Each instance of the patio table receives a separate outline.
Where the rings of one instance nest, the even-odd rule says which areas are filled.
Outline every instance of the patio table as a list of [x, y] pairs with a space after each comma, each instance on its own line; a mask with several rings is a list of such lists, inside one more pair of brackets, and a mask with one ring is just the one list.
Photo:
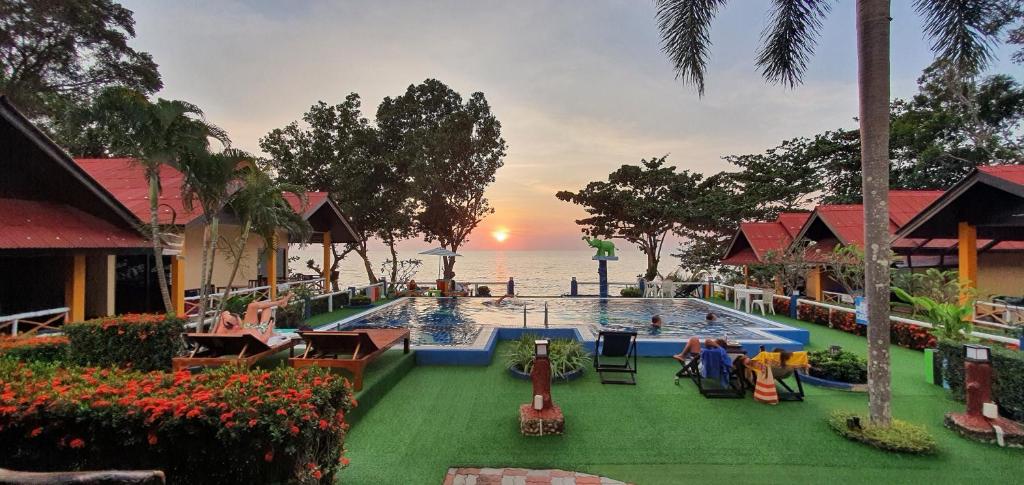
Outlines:
[[745, 305], [745, 311], [750, 312], [751, 302], [753, 295], [759, 295], [763, 297], [764, 291], [759, 288], [751, 288], [734, 288], [734, 309], [739, 309], [741, 298]]

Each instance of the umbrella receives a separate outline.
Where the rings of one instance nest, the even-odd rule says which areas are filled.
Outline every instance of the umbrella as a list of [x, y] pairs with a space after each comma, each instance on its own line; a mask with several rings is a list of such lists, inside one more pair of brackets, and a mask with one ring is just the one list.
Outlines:
[[441, 247], [436, 248], [418, 253], [422, 255], [439, 256], [438, 280], [441, 278], [441, 272], [442, 262], [441, 258], [448, 257], [453, 257], [462, 256], [454, 252]]

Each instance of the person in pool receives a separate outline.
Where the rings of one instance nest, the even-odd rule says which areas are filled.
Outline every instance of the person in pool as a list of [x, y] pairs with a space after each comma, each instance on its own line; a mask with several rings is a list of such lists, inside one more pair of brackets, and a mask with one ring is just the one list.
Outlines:
[[717, 316], [714, 313], [710, 312], [706, 314], [705, 320], [709, 322], [717, 320]]
[[659, 315], [654, 315], [651, 320], [651, 325], [653, 329], [657, 330], [662, 328], [663, 324], [663, 320], [661, 316]]

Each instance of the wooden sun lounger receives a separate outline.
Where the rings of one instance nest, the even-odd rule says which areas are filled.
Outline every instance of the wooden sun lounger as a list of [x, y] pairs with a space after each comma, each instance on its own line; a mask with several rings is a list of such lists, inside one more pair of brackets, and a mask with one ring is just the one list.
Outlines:
[[302, 356], [289, 359], [289, 364], [296, 368], [315, 366], [346, 369], [353, 373], [355, 390], [362, 390], [363, 372], [366, 366], [386, 350], [400, 341], [404, 341], [403, 349], [405, 353], [409, 353], [410, 337], [409, 329], [361, 329], [349, 331], [304, 331], [298, 333], [306, 342], [306, 349]]
[[298, 344], [298, 340], [292, 339], [280, 343], [272, 347], [250, 334], [229, 335], [205, 333], [189, 333], [185, 335], [186, 340], [196, 344], [195, 350], [187, 357], [172, 358], [172, 369], [175, 371], [195, 366], [212, 367], [227, 365], [240, 365], [246, 368], [250, 367], [258, 361], [285, 350], [292, 350]]

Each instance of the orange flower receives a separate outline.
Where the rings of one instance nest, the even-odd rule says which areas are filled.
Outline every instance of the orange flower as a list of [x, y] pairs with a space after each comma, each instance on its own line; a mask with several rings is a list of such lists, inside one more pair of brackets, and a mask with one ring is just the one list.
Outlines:
[[83, 448], [85, 445], [85, 441], [79, 438], [74, 438], [69, 442], [69, 446], [76, 449]]
[[147, 440], [150, 445], [156, 445], [158, 441], [157, 435], [152, 431], [150, 431], [147, 436]]
[[312, 477], [318, 480], [322, 477], [322, 474], [320, 470], [319, 469], [312, 471]]
[[299, 428], [293, 425], [291, 427], [290, 425], [289, 431], [292, 435], [296, 435], [300, 432]]
[[30, 432], [29, 436], [31, 437], [35, 437], [39, 436], [42, 432], [43, 431], [42, 427], [36, 427]]

